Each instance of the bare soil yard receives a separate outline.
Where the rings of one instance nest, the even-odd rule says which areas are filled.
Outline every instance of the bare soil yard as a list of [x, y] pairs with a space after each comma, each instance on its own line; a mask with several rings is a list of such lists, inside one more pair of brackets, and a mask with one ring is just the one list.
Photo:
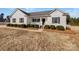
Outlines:
[[33, 31], [29, 32], [31, 31], [22, 30], [14, 29], [4, 28], [0, 28], [0, 50], [3, 51], [65, 51], [63, 50], [68, 51], [79, 50], [79, 33], [78, 32], [74, 33], [70, 33], [66, 32], [62, 31], [64, 32], [56, 31], [50, 31], [36, 32], [31, 32]]

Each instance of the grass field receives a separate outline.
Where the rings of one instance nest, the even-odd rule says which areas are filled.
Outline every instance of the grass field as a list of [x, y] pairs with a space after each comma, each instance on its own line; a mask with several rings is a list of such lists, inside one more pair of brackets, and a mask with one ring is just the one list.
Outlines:
[[79, 33], [72, 33], [64, 32], [52, 31], [54, 32], [49, 31], [37, 32], [33, 32], [22, 30], [14, 29], [4, 28], [0, 28], [0, 50], [3, 51], [64, 51], [65, 50], [66, 51], [79, 50]]

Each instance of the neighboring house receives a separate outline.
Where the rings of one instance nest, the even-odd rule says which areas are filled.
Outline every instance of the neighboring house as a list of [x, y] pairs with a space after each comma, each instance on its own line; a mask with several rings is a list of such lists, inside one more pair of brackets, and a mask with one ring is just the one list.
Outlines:
[[57, 9], [49, 11], [45, 11], [37, 12], [28, 13], [22, 10], [17, 8], [15, 12], [13, 12], [10, 18], [10, 23], [13, 24], [27, 24], [25, 25], [30, 24], [36, 24], [40, 26], [49, 25], [56, 25], [54, 26], [60, 25], [64, 26], [66, 29], [66, 22], [67, 16], [68, 14], [61, 11]]

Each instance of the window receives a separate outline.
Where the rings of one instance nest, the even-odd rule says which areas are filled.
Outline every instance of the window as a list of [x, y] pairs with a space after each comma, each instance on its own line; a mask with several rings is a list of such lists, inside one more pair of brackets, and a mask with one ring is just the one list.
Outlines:
[[32, 19], [32, 22], [35, 22], [35, 19]]
[[13, 18], [12, 21], [14, 24], [16, 22], [16, 18]]
[[37, 22], [40, 22], [40, 19], [37, 19]]
[[32, 22], [40, 22], [40, 19], [32, 19]]
[[60, 23], [60, 17], [52, 17], [52, 23]]
[[20, 18], [19, 21], [20, 23], [24, 23], [24, 18]]

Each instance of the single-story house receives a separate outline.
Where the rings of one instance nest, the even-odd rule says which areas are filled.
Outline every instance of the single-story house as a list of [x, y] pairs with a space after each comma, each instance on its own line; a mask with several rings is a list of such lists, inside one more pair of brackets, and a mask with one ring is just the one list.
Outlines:
[[67, 24], [66, 21], [68, 13], [66, 13], [57, 9], [53, 10], [47, 11], [36, 12], [28, 13], [22, 10], [17, 8], [11, 15], [10, 18], [10, 23], [13, 24], [27, 24], [25, 25], [30, 24], [36, 24], [40, 26], [51, 25], [59, 26], [58, 25], [64, 26], [65, 29]]

